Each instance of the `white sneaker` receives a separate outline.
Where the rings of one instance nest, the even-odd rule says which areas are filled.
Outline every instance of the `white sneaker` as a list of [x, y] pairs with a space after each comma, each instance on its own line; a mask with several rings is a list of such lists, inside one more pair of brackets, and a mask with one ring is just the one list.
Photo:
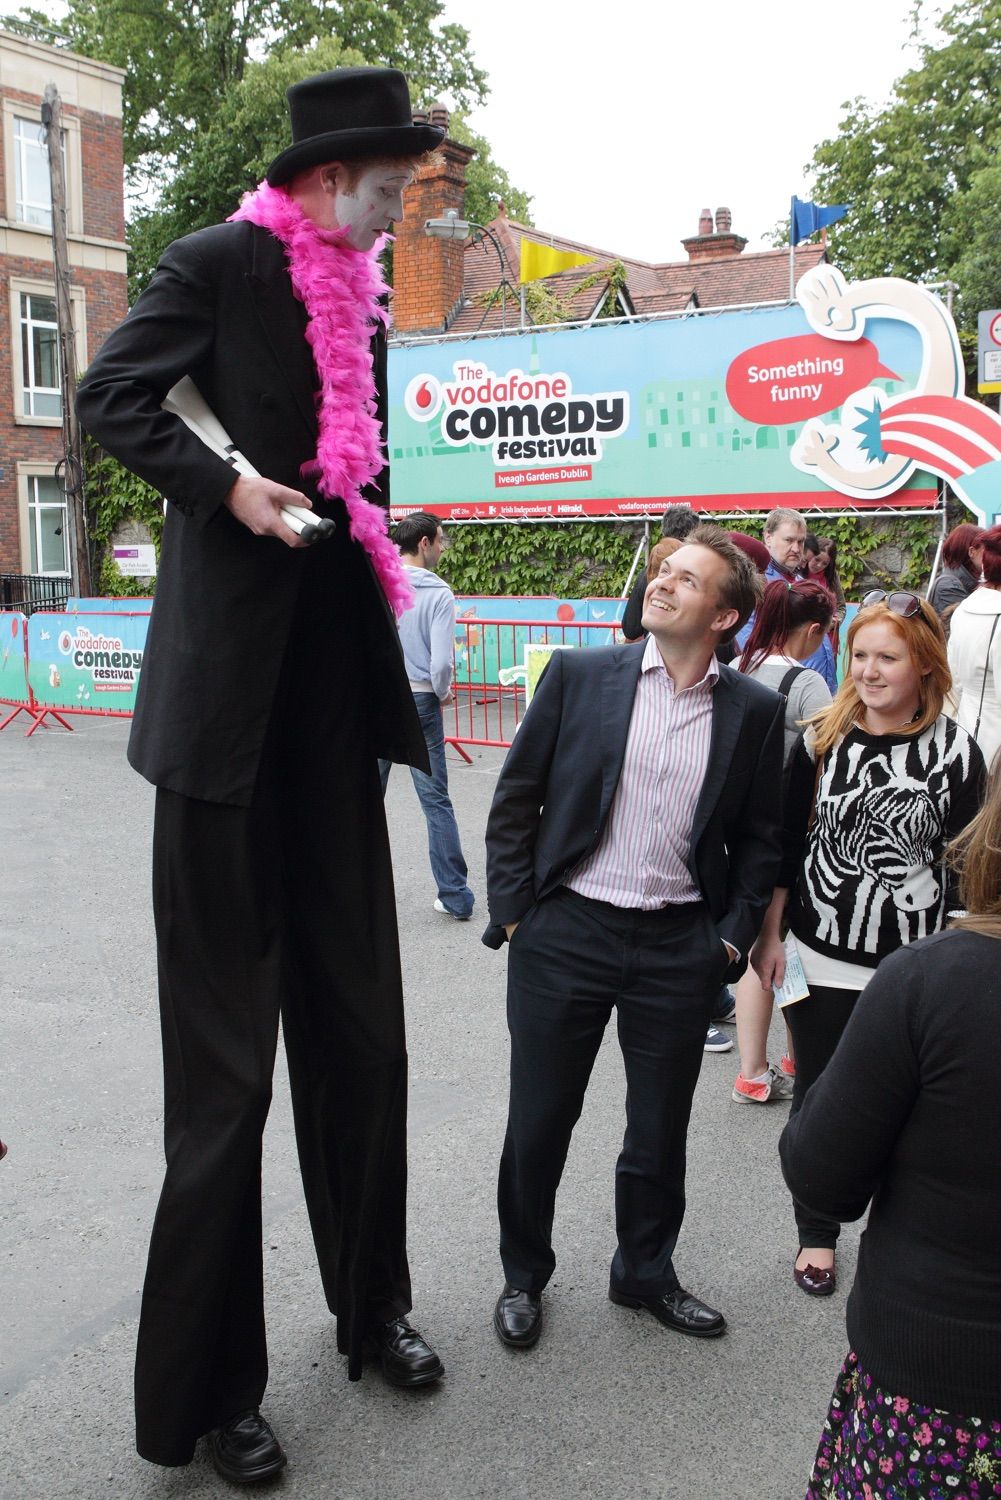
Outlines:
[[472, 915], [471, 911], [464, 914], [456, 913], [449, 910], [438, 897], [433, 903], [435, 912], [448, 915], [457, 921], [469, 921]]

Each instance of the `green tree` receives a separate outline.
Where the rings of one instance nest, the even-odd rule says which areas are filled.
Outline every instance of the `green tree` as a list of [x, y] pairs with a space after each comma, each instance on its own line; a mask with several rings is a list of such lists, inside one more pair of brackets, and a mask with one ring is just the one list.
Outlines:
[[450, 119], [449, 134], [455, 140], [474, 149], [476, 153], [468, 168], [464, 207], [465, 217], [485, 225], [495, 216], [498, 202], [503, 200], [509, 217], [526, 224], [532, 223], [530, 208], [531, 198], [512, 185], [507, 173], [494, 159], [488, 141], [469, 127], [464, 115], [457, 111]]
[[[818, 201], [851, 203], [851, 213], [830, 230], [832, 258], [852, 278], [894, 274], [914, 280], [958, 279], [958, 269], [967, 267], [971, 240], [979, 237], [982, 272], [990, 249], [985, 236], [977, 234], [989, 187], [981, 175], [996, 163], [1001, 131], [997, 102], [1001, 88], [1001, 0], [960, 0], [939, 17], [930, 17], [927, 0], [915, 0], [912, 31], [919, 47], [919, 63], [896, 82], [890, 101], [882, 109], [860, 98], [846, 104], [838, 134], [817, 146], [810, 171]], [[993, 285], [1001, 285], [1001, 238], [993, 241]], [[969, 315], [969, 299], [963, 295], [963, 320]]]
[[[210, 125], [252, 63], [276, 51], [286, 53], [332, 39], [355, 60], [398, 66], [408, 74], [415, 100], [429, 101], [441, 93], [467, 110], [484, 99], [487, 91], [486, 76], [472, 61], [467, 30], [454, 23], [441, 25], [441, 0], [70, 0], [59, 32], [73, 50], [126, 68], [123, 131], [130, 190], [140, 198], [157, 195], [168, 179], [190, 159], [202, 132]], [[51, 21], [44, 12], [26, 7], [7, 22], [52, 39]]]

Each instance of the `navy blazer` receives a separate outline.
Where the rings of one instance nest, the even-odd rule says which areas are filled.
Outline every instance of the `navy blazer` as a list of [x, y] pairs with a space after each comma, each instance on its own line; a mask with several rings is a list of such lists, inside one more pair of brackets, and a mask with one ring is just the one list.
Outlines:
[[[482, 940], [495, 949], [504, 942], [504, 926], [520, 921], [534, 903], [562, 884], [578, 863], [594, 851], [603, 833], [621, 773], [634, 699], [646, 642], [605, 648], [554, 652], [502, 768], [487, 824], [487, 896], [491, 922]], [[688, 867], [720, 933], [741, 955], [726, 976], [731, 981], [742, 973], [772, 894], [779, 865], [785, 701], [776, 692], [724, 665], [713, 691], [712, 729], [707, 771], [695, 810]]]

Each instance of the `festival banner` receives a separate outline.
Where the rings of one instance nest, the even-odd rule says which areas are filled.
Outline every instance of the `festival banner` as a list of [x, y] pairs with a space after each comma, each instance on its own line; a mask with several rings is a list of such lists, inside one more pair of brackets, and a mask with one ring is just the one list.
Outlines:
[[[824, 475], [796, 465], [792, 454], [807, 427], [839, 422], [845, 401], [862, 387], [890, 396], [915, 389], [922, 367], [922, 331], [894, 317], [871, 317], [861, 340], [837, 343], [820, 334], [799, 305], [674, 319], [392, 347], [389, 358], [392, 513], [397, 518], [419, 508], [449, 519], [656, 515], [670, 502], [687, 502], [699, 511], [766, 510], [778, 505], [832, 509], [855, 503], [831, 488]], [[917, 468], [894, 496], [894, 506], [929, 507], [938, 499], [934, 479]]]
[[95, 615], [39, 612], [28, 619], [28, 679], [36, 701], [46, 707], [117, 715], [133, 713], [149, 618], [148, 613]]

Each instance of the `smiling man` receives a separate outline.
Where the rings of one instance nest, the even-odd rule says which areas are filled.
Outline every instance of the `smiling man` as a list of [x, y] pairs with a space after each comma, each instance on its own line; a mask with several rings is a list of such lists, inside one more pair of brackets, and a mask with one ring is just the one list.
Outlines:
[[[153, 890], [164, 1058], [166, 1173], [153, 1230], [140, 1319], [135, 1385], [137, 1449], [150, 1462], [186, 1465], [204, 1433], [217, 1469], [233, 1483], [267, 1481], [286, 1464], [283, 1450], [260, 1410], [267, 1379], [261, 1232], [262, 1141], [281, 1017], [303, 1183], [324, 1291], [353, 1380], [367, 1351], [395, 1386], [422, 1386], [442, 1376], [439, 1357], [407, 1320], [411, 1296], [405, 1244], [407, 1055], [392, 873], [377, 758], [429, 765], [389, 603], [399, 610], [410, 596], [387, 531], [385, 287], [377, 257], [380, 237], [402, 213], [402, 192], [443, 131], [414, 121], [405, 76], [390, 68], [346, 68], [304, 79], [289, 90], [293, 140], [229, 221], [168, 246], [148, 287], [94, 360], [79, 390], [80, 419], [105, 447], [172, 502], [166, 508], [159, 575], [128, 758], [156, 788]], [[259, 477], [240, 476], [160, 404], [180, 378], [189, 375]], [[281, 514], [285, 505], [311, 506], [335, 524], [332, 537], [306, 548]]]
[[497, 1194], [505, 1284], [493, 1315], [496, 1335], [511, 1348], [530, 1348], [543, 1329], [541, 1294], [555, 1268], [552, 1233], [557, 1188], [598, 1047], [613, 1009], [625, 1065], [627, 1125], [615, 1181], [617, 1249], [611, 1266], [609, 1297], [618, 1304], [646, 1310], [665, 1327], [701, 1338], [720, 1336], [727, 1326], [722, 1314], [682, 1288], [672, 1260], [684, 1213], [685, 1151], [690, 1110], [711, 1009], [722, 982], [740, 977], [771, 892], [778, 865], [784, 710], [780, 696], [715, 661], [714, 650], [746, 621], [761, 591], [751, 562], [717, 528], [701, 525], [665, 563], [645, 594], [643, 644], [554, 654], [501, 772], [487, 827], [488, 947], [509, 941], [508, 1018], [511, 1040], [510, 1105]]

